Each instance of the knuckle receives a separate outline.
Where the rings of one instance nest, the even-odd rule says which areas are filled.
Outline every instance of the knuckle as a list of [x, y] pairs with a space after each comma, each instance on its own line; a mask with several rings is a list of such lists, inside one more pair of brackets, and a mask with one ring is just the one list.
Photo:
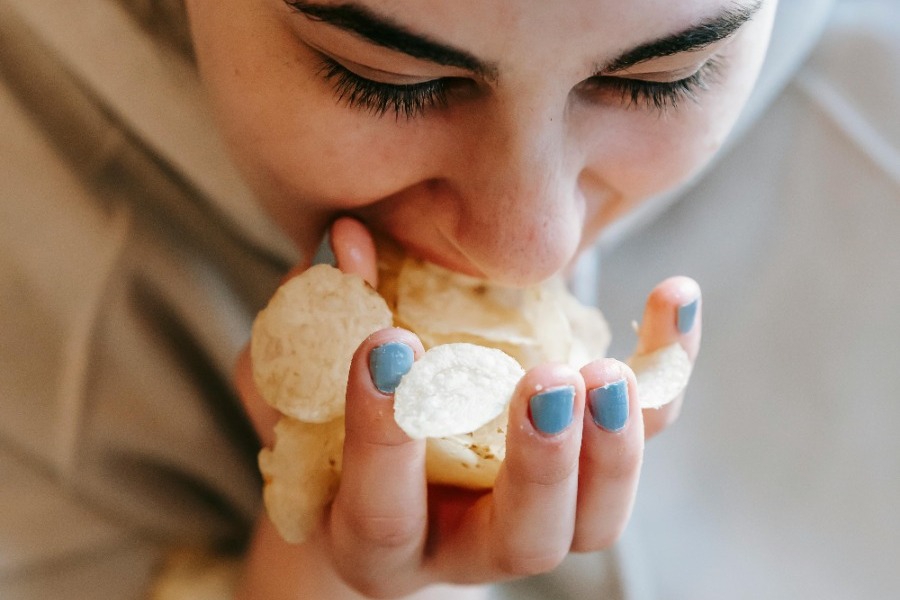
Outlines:
[[375, 515], [361, 515], [354, 518], [349, 518], [347, 524], [349, 529], [359, 542], [368, 546], [386, 549], [398, 548], [408, 545], [417, 541], [423, 529], [421, 519], [406, 515], [379, 516]]
[[527, 460], [523, 456], [519, 461], [509, 455], [507, 458], [509, 474], [514, 481], [541, 487], [552, 487], [565, 483], [577, 474], [578, 466], [578, 455], [570, 457], [554, 456], [560, 449], [553, 449], [538, 457], [535, 461]]
[[592, 471], [602, 473], [605, 478], [614, 480], [628, 478], [640, 470], [643, 462], [644, 451], [644, 445], [623, 439], [620, 443], [603, 449], [603, 451], [585, 455], [584, 459], [589, 463], [585, 466]]

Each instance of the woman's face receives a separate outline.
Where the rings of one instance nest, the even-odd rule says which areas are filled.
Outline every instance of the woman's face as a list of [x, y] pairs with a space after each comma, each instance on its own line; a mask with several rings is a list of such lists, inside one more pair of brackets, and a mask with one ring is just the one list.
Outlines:
[[721, 144], [746, 99], [762, 61], [774, 11], [775, 0], [569, 0], [560, 3], [541, 0], [308, 0], [188, 0], [198, 61], [231, 152], [267, 210], [304, 252], [336, 213], [355, 214], [375, 231], [390, 235], [416, 254], [459, 271], [513, 284], [533, 283], [560, 271], [614, 219], [643, 200], [680, 183], [702, 166]]

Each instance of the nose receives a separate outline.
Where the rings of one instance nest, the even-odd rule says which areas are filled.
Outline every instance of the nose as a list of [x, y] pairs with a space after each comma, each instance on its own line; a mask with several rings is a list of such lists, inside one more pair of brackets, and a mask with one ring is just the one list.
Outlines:
[[513, 285], [525, 285], [542, 281], [565, 267], [575, 254], [580, 240], [585, 211], [577, 180], [580, 167], [569, 141], [564, 120], [546, 112], [499, 110], [497, 118], [476, 124], [459, 149], [451, 185], [457, 194], [457, 218], [451, 235], [460, 252], [488, 278]]

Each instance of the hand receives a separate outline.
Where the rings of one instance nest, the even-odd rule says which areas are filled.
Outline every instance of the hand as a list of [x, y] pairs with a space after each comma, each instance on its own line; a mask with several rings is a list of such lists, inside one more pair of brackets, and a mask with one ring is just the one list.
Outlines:
[[[594, 361], [578, 371], [563, 365], [542, 365], [530, 370], [519, 384], [511, 404], [506, 457], [493, 490], [479, 493], [427, 485], [424, 478], [424, 442], [408, 438], [393, 421], [392, 396], [379, 391], [373, 383], [368, 364], [371, 351], [391, 341], [407, 344], [418, 358], [424, 350], [414, 334], [400, 329], [385, 329], [371, 336], [357, 349], [349, 375], [346, 414], [346, 434], [341, 485], [329, 513], [314, 536], [302, 546], [290, 546], [281, 541], [268, 522], [262, 521], [250, 554], [242, 598], [319, 597], [325, 598], [398, 597], [437, 583], [474, 584], [504, 580], [551, 570], [571, 551], [592, 551], [609, 547], [623, 531], [632, 508], [642, 460], [645, 432], [654, 435], [677, 417], [681, 401], [659, 410], [640, 411], [633, 372], [623, 363], [607, 358]], [[649, 351], [679, 340], [693, 359], [699, 344], [699, 318], [687, 334], [679, 334], [676, 324], [677, 307], [700, 297], [696, 283], [679, 277], [659, 285], [649, 297], [637, 351]], [[375, 283], [374, 246], [366, 230], [356, 221], [341, 218], [332, 228], [331, 239], [338, 265]], [[238, 387], [265, 443], [271, 444], [271, 429], [278, 417], [260, 398], [253, 384], [246, 352], [238, 366]], [[463, 598], [460, 589], [448, 597]]]

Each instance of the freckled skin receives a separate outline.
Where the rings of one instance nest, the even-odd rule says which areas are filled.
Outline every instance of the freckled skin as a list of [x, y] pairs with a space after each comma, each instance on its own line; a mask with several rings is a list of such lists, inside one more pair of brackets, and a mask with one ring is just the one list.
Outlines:
[[[458, 2], [365, 0], [363, 5], [413, 30], [497, 64], [497, 82], [471, 80], [467, 92], [412, 119], [378, 116], [337, 103], [332, 83], [321, 78], [321, 66], [310, 44], [375, 69], [428, 79], [452, 75], [446, 68], [408, 60], [293, 12], [277, 0], [221, 0], [215, 3], [188, 0], [199, 65], [233, 156], [269, 213], [305, 253], [311, 250], [326, 224], [338, 213], [354, 213], [373, 229], [393, 236], [410, 251], [455, 270], [513, 284], [531, 284], [563, 269], [605, 226], [647, 198], [679, 184], [705, 164], [720, 145], [744, 103], [761, 64], [775, 6], [771, 1], [728, 43], [714, 49], [724, 65], [709, 90], [664, 111], [626, 105], [620, 98], [590, 99], [578, 85], [592, 75], [592, 67], [630, 47], [676, 32], [731, 3], [725, 0], [673, 3], [666, 0], [577, 0], [563, 3], [462, 0]], [[697, 64], [697, 57], [668, 58], [646, 69], [688, 69]]]

